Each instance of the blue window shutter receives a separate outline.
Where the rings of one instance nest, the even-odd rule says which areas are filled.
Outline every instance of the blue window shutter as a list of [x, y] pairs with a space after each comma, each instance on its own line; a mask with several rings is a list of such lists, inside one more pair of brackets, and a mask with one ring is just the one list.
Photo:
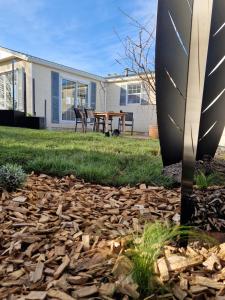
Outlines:
[[125, 106], [126, 104], [126, 96], [127, 94], [126, 85], [122, 86], [121, 85], [120, 92], [120, 106]]
[[59, 73], [51, 71], [51, 101], [52, 119], [52, 123], [59, 123], [59, 87]]
[[91, 91], [90, 104], [92, 109], [96, 109], [96, 84], [95, 82], [91, 82]]

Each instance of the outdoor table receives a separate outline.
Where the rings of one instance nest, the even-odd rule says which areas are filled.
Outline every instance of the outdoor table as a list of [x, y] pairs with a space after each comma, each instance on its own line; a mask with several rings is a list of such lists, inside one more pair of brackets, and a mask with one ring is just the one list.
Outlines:
[[104, 118], [105, 120], [105, 132], [108, 132], [109, 131], [108, 127], [108, 123], [109, 119], [113, 119], [113, 117], [120, 117], [122, 122], [122, 132], [125, 132], [125, 112], [94, 112], [94, 116], [97, 118]]

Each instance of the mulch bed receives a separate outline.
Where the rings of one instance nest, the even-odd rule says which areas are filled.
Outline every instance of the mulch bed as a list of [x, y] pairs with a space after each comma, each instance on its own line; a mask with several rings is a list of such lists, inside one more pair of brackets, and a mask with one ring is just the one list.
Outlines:
[[194, 211], [192, 219], [192, 225], [200, 228], [205, 231], [221, 232], [225, 233], [225, 188], [217, 187], [210, 187], [206, 190], [202, 191], [200, 190], [196, 191], [192, 198], [194, 206]]
[[[225, 176], [224, 178], [225, 172], [225, 160], [218, 157], [208, 161], [197, 161], [195, 165], [195, 175], [197, 175], [201, 170], [204, 174], [208, 175], [212, 173], [216, 173], [221, 176], [221, 180], [223, 177], [225, 182]], [[182, 163], [180, 162], [175, 164], [174, 164], [164, 167], [163, 172], [164, 175], [172, 179], [173, 179], [174, 183], [180, 185], [181, 181], [182, 167]]]
[[[118, 258], [125, 250], [125, 237], [141, 231], [146, 221], [166, 220], [179, 223], [179, 213], [180, 195], [178, 189], [168, 190], [158, 187], [146, 187], [145, 183], [137, 187], [127, 187], [117, 188], [90, 184], [72, 177], [54, 178], [44, 175], [37, 176], [33, 174], [29, 178], [24, 188], [14, 193], [0, 192], [0, 299], [60, 299], [64, 300], [81, 299], [120, 299], [139, 298], [136, 285], [123, 282], [112, 271], [118, 263]], [[213, 251], [219, 261], [219, 269], [213, 269], [205, 275], [204, 263], [212, 253], [208, 250], [201, 250], [205, 254], [197, 253], [203, 257], [193, 264], [183, 263], [182, 268], [190, 278], [192, 267], [195, 273], [215, 281], [216, 287], [205, 286], [205, 291], [200, 289], [194, 295], [198, 295], [206, 292], [222, 297], [225, 274], [225, 255], [222, 248]], [[174, 279], [174, 283], [178, 284], [176, 272], [181, 270], [179, 266], [174, 269], [168, 269], [169, 279], [159, 272], [163, 282]], [[190, 299], [190, 293], [186, 291], [183, 298], [173, 292], [166, 299]], [[200, 279], [195, 279], [197, 283], [188, 280], [185, 288], [189, 289], [190, 285], [204, 286]], [[170, 250], [170, 254], [179, 253], [187, 258], [189, 254], [183, 252], [179, 248]], [[214, 263], [212, 268], [218, 265]], [[185, 291], [182, 286], [180, 290]]]

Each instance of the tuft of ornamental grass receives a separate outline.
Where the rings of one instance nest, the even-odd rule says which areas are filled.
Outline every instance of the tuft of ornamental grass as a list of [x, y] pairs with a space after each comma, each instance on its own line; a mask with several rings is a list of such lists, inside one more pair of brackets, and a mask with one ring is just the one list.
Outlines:
[[138, 284], [140, 293], [143, 295], [148, 295], [158, 290], [164, 290], [167, 288], [161, 286], [157, 279], [155, 272], [155, 264], [157, 260], [162, 253], [164, 246], [183, 237], [184, 238], [188, 236], [189, 238], [207, 241], [207, 242], [211, 243], [215, 242], [214, 240], [203, 233], [195, 231], [191, 228], [186, 226], [170, 226], [165, 223], [156, 222], [152, 224], [147, 224], [144, 229], [143, 233], [141, 237], [137, 238], [138, 242], [134, 243], [134, 249], [128, 252], [129, 256], [133, 263], [133, 267], [132, 274], [133, 280]]
[[195, 180], [197, 188], [202, 189], [206, 189], [210, 186], [215, 185], [219, 185], [223, 184], [224, 181], [220, 174], [215, 172], [207, 176], [201, 171], [200, 170], [196, 176], [195, 175]]

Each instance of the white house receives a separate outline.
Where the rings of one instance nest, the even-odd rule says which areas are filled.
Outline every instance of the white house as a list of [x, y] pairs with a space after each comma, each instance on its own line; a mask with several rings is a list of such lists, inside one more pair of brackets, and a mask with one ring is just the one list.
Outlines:
[[[74, 114], [73, 107], [79, 105], [84, 105], [95, 108], [96, 111], [111, 111], [118, 112], [122, 110], [125, 112], [133, 112], [134, 116], [134, 131], [141, 132], [147, 132], [150, 125], [156, 125], [156, 108], [155, 104], [149, 104], [155, 101], [154, 94], [150, 95], [151, 101], [146, 101], [147, 96], [142, 86], [140, 79], [135, 76], [113, 76], [103, 77], [49, 61], [16, 51], [0, 47], [0, 109], [9, 109], [12, 104], [12, 91], [14, 90], [15, 108], [19, 110], [24, 111], [28, 114], [46, 118], [46, 123], [48, 128], [74, 128]], [[219, 144], [225, 146], [225, 131]], [[14, 68], [14, 89], [12, 87], [12, 71]], [[117, 127], [117, 120], [114, 120], [114, 126]]]
[[[2, 47], [0, 47], [0, 109], [9, 109], [12, 104], [12, 69], [14, 69], [14, 80], [15, 108], [24, 111], [29, 115], [44, 116], [46, 117], [48, 128], [70, 128], [74, 127], [74, 114], [73, 107], [77, 105], [84, 105], [95, 108], [96, 111], [113, 111], [118, 112], [121, 110], [134, 113], [134, 131], [141, 132], [147, 132], [150, 124], [156, 124], [156, 111], [155, 106], [146, 101], [146, 95], [139, 79], [135, 76], [115, 76], [103, 77], [52, 62], [19, 52]], [[154, 102], [154, 94], [152, 98]]]

